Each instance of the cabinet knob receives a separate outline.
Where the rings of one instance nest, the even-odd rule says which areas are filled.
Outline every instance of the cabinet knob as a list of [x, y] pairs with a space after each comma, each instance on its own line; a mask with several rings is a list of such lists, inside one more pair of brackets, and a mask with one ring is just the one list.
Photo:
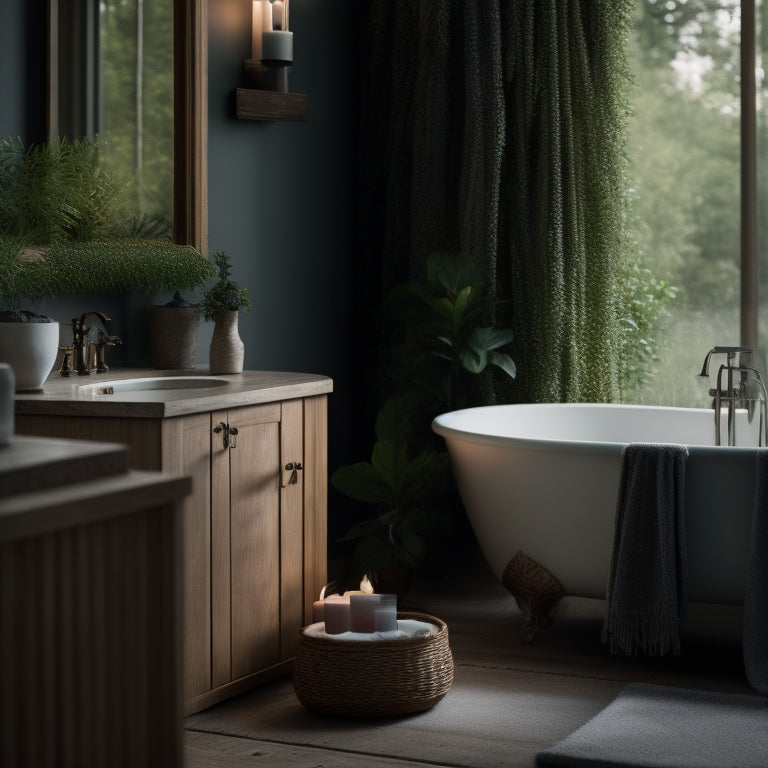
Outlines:
[[301, 471], [303, 469], [303, 465], [299, 462], [291, 462], [285, 465], [285, 470], [291, 472], [290, 476], [286, 484], [298, 484], [298, 471]]

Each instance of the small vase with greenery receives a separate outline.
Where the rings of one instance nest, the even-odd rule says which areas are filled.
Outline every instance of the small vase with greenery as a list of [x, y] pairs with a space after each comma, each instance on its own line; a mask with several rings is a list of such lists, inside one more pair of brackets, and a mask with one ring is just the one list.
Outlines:
[[210, 346], [209, 363], [211, 374], [234, 374], [243, 372], [244, 346], [238, 332], [238, 323], [239, 311], [249, 311], [251, 304], [246, 289], [230, 279], [231, 271], [231, 257], [223, 251], [217, 251], [210, 255], [218, 271], [218, 281], [205, 293], [201, 306], [203, 317], [207, 320], [216, 322]]
[[[432, 419], [441, 412], [472, 404], [472, 383], [493, 367], [507, 377], [515, 377], [514, 361], [503, 350], [512, 340], [511, 330], [494, 326], [491, 312], [502, 302], [484, 294], [484, 284], [475, 264], [458, 255], [435, 252], [428, 258], [426, 282], [408, 282], [391, 292], [388, 315], [401, 330], [399, 341], [391, 350], [391, 361], [386, 372], [390, 391], [376, 417], [375, 441], [370, 460], [341, 467], [330, 476], [333, 487], [352, 499], [376, 506], [376, 514], [355, 524], [343, 539], [355, 542], [351, 577], [370, 572], [374, 581], [383, 574], [413, 571], [426, 554], [428, 540], [453, 525], [459, 506], [444, 447], [431, 430]], [[387, 586], [377, 586], [378, 591], [386, 590]]]

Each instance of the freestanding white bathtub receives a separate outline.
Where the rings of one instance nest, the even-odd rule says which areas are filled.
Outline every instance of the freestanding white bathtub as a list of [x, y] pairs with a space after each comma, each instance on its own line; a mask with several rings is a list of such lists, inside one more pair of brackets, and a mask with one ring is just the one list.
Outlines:
[[735, 604], [743, 603], [746, 564], [753, 506], [757, 437], [757, 418], [748, 424], [745, 411], [737, 413], [737, 447], [714, 447], [714, 414], [713, 410], [603, 404], [527, 404], [480, 407], [442, 414], [433, 421], [433, 430], [445, 438], [455, 477], [464, 505], [485, 557], [498, 579], [518, 549], [556, 576], [568, 595], [605, 598], [623, 447], [630, 442], [675, 443], [689, 446], [686, 474], [686, 525], [690, 601]]

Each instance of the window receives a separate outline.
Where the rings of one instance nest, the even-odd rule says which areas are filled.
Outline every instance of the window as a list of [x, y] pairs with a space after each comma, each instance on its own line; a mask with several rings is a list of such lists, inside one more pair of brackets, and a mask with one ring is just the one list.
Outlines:
[[[761, 180], [754, 152], [755, 129], [761, 152], [768, 152], [768, 122], [759, 107], [763, 85], [758, 50], [757, 89], [751, 82], [751, 44], [758, 19], [765, 13], [764, 3], [745, 0], [637, 0], [630, 64], [636, 78], [630, 99], [633, 112], [629, 129], [628, 157], [631, 188], [631, 217], [643, 283], [637, 295], [649, 314], [664, 309], [653, 335], [637, 340], [638, 370], [632, 390], [621, 393], [624, 401], [705, 407], [708, 403], [707, 384], [696, 376], [707, 351], [716, 344], [756, 346], [758, 319], [763, 339], [768, 337], [768, 285], [763, 277], [762, 302], [758, 304], [758, 267], [768, 260], [768, 250], [755, 235], [759, 201], [768, 202], [768, 178]], [[745, 78], [742, 74], [742, 53], [745, 57]]]

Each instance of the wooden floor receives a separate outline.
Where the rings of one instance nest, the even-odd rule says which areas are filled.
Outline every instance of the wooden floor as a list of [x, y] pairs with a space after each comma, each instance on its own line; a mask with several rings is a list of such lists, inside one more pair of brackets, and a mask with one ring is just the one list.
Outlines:
[[682, 635], [682, 652], [680, 657], [644, 659], [611, 656], [600, 640], [604, 603], [568, 597], [553, 611], [554, 624], [531, 645], [521, 639], [521, 618], [514, 601], [479, 561], [456, 583], [419, 583], [401, 607], [427, 612], [447, 621], [456, 670], [454, 687], [438, 705], [426, 713], [394, 719], [331, 718], [308, 712], [297, 700], [289, 677], [186, 719], [185, 726], [187, 768], [311, 768], [438, 766], [490, 768], [535, 766], [535, 754], [573, 731], [605, 707], [630, 680], [692, 688], [749, 693], [740, 655], [740, 610], [733, 608], [691, 605]]

